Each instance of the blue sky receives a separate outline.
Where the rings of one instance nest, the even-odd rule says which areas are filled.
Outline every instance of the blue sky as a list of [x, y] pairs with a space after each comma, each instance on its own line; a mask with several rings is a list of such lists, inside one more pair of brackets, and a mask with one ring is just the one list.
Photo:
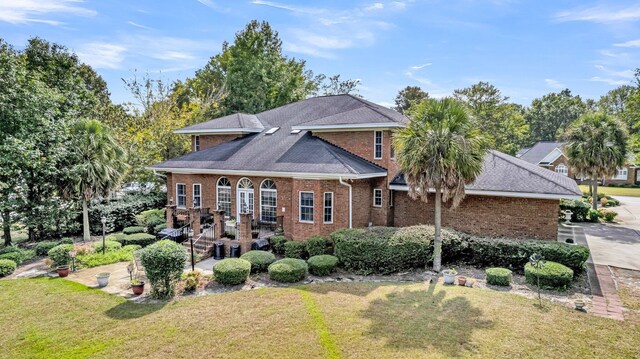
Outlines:
[[640, 1], [521, 1], [513, 0], [419, 1], [322, 1], [310, 2], [279, 0], [220, 1], [212, 0], [184, 0], [180, 1], [122, 0], [83, 1], [73, 0], [0, 0], [0, 36], [20, 49], [30, 37], [37, 36], [66, 45], [100, 73], [107, 82], [115, 102], [132, 100], [120, 80], [147, 71], [166, 80], [183, 79], [205, 64], [209, 57], [219, 52], [223, 41], [232, 41], [235, 33], [252, 19], [266, 20], [279, 32], [287, 55], [305, 59], [309, 68], [316, 72], [361, 80], [360, 93], [369, 100], [390, 106], [398, 90], [408, 85], [417, 85], [437, 97], [449, 95], [455, 89], [465, 87], [482, 80], [493, 83], [515, 102], [527, 105], [532, 99], [566, 87], [586, 98], [595, 98], [622, 84], [630, 84], [633, 78], [633, 69], [640, 66]]

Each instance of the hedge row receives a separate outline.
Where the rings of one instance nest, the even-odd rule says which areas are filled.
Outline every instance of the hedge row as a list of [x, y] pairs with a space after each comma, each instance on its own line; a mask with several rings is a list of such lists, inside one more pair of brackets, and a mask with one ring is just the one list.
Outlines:
[[73, 244], [73, 240], [70, 238], [62, 238], [61, 240], [55, 241], [43, 241], [38, 243], [35, 247], [36, 255], [41, 256], [45, 256], [47, 255], [49, 250], [61, 244]]
[[133, 234], [116, 234], [108, 236], [107, 239], [118, 242], [123, 246], [130, 245], [138, 245], [142, 247], [145, 247], [155, 242], [156, 238], [155, 236], [147, 233], [137, 233]]
[[166, 193], [162, 192], [152, 192], [147, 194], [139, 194], [127, 195], [122, 199], [114, 201], [110, 201], [91, 206], [89, 210], [89, 221], [91, 224], [91, 231], [95, 234], [102, 234], [102, 229], [101, 218], [104, 216], [106, 220], [105, 228], [107, 232], [112, 232], [121, 230], [126, 227], [138, 225], [137, 217], [135, 216], [146, 210], [161, 208], [166, 205]]
[[538, 278], [539, 280], [539, 284], [541, 288], [558, 289], [564, 290], [570, 287], [574, 272], [569, 268], [559, 263], [548, 261], [538, 269], [534, 267], [531, 263], [527, 263], [524, 268], [525, 274], [525, 281], [530, 284], [534, 285], [538, 285]]

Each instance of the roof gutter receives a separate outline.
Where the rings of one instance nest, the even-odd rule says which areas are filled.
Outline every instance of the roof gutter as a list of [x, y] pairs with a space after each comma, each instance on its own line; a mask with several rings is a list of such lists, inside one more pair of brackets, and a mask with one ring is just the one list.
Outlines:
[[383, 129], [400, 128], [405, 126], [404, 124], [392, 122], [388, 122], [384, 123], [372, 123], [350, 124], [322, 125], [306, 125], [292, 126], [291, 129], [294, 130], [306, 130], [319, 132], [324, 131], [330, 131], [349, 130], [356, 131], [360, 130]]
[[146, 167], [148, 170], [174, 173], [181, 174], [204, 174], [249, 176], [270, 177], [282, 177], [308, 179], [331, 179], [335, 180], [340, 178], [351, 179], [364, 179], [382, 177], [387, 176], [387, 172], [383, 172], [363, 174], [341, 174], [319, 173], [291, 172], [262, 171], [232, 170], [204, 169], [192, 168], [150, 167]]
[[[465, 190], [465, 194], [470, 195], [492, 196], [503, 197], [521, 198], [544, 199], [578, 199], [582, 198], [581, 195], [573, 194], [551, 194], [539, 193], [519, 192], [496, 191], [482, 190]], [[389, 189], [393, 190], [402, 191], [408, 191], [408, 186], [404, 185], [390, 185]], [[429, 192], [434, 192], [434, 190], [430, 188]]]
[[352, 228], [352, 186], [349, 184], [343, 181], [342, 177], [339, 177], [339, 182], [340, 184], [348, 187], [349, 191], [349, 228]]
[[265, 129], [253, 128], [224, 128], [222, 129], [181, 129], [173, 131], [176, 134], [189, 134], [202, 135], [213, 134], [211, 135], [218, 134], [235, 134], [256, 133], [260, 133]]

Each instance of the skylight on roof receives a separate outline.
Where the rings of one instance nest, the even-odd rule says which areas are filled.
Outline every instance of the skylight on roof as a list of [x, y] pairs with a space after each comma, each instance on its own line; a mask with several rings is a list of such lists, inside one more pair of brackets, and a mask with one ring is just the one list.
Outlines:
[[279, 130], [279, 127], [275, 127], [271, 128], [264, 134], [269, 135], [270, 135], [274, 133]]
[[297, 134], [301, 132], [301, 130], [297, 129], [295, 129], [291, 131], [291, 134]]

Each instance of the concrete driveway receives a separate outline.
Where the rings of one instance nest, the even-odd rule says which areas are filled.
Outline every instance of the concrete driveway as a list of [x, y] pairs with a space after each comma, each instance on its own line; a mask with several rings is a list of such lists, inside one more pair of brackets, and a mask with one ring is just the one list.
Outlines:
[[629, 197], [615, 196], [621, 203], [621, 205], [612, 209], [618, 213], [618, 223], [612, 224], [604, 224], [586, 223], [582, 224], [591, 253], [594, 264], [607, 265], [622, 268], [636, 270], [640, 270], [640, 197]]

